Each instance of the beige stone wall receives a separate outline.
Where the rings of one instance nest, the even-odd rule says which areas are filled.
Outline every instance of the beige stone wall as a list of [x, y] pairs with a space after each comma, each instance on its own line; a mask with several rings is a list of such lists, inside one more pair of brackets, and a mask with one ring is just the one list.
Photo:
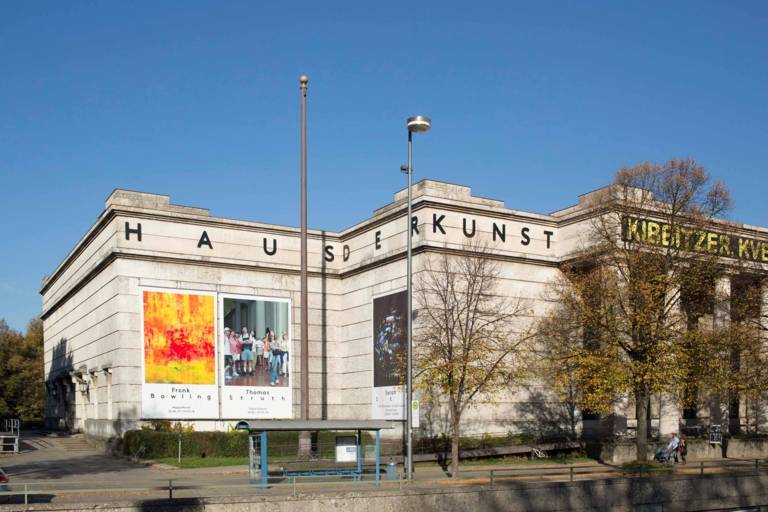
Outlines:
[[[77, 389], [70, 393], [76, 402], [74, 428], [82, 428], [87, 420], [136, 419], [140, 413], [141, 360], [140, 289], [153, 287], [291, 298], [293, 310], [294, 413], [299, 414], [299, 236], [298, 229], [210, 217], [205, 209], [172, 206], [167, 197], [116, 191], [108, 200], [102, 226], [96, 225], [74, 258], [65, 262], [43, 292], [47, 369], [51, 368], [54, 350], [61, 339], [66, 339], [67, 369], [85, 368], [91, 389], [86, 395]], [[406, 231], [403, 200], [399, 196], [397, 202], [377, 211], [376, 216], [341, 233], [310, 232], [308, 254], [310, 275], [309, 288], [310, 413], [314, 418], [363, 419], [370, 417], [372, 372], [372, 297], [405, 288]], [[482, 240], [496, 256], [510, 260], [501, 262], [505, 291], [529, 300], [535, 317], [543, 313], [548, 305], [540, 298], [546, 282], [556, 273], [557, 230], [553, 218], [503, 209], [501, 202], [471, 197], [469, 188], [424, 181], [415, 187], [419, 233], [413, 237], [415, 251], [424, 246], [461, 250], [470, 242]], [[504, 399], [498, 408], [479, 407], [470, 430], [507, 430], [522, 399], [519, 393]], [[325, 260], [324, 246], [333, 245], [334, 261]], [[424, 254], [416, 252], [414, 270], [417, 277]], [[85, 279], [100, 264], [105, 267], [94, 278]], [[277, 243], [277, 254], [269, 255], [264, 247], [265, 238], [268, 251]], [[445, 235], [433, 221], [441, 216]], [[211, 245], [198, 245], [204, 232]], [[464, 219], [474, 238], [464, 235]], [[142, 237], [125, 231], [140, 228]], [[523, 246], [523, 226], [530, 241]], [[499, 231], [503, 230], [507, 239], [502, 241]], [[549, 231], [549, 248], [544, 231]], [[61, 414], [53, 407], [49, 414]], [[107, 380], [111, 380], [107, 400]]]
[[[68, 395], [74, 403], [71, 427], [78, 428], [99, 421], [98, 431], [116, 431], [103, 421], [135, 420], [140, 416], [142, 335], [140, 322], [141, 288], [148, 287], [291, 298], [294, 345], [292, 351], [294, 415], [299, 417], [300, 339], [299, 232], [297, 228], [213, 217], [204, 209], [173, 205], [167, 196], [116, 190], [107, 200], [105, 213], [43, 286], [46, 378], [68, 383]], [[309, 285], [309, 352], [310, 414], [313, 418], [366, 419], [371, 415], [372, 355], [372, 297], [405, 289], [406, 247], [405, 191], [399, 191], [394, 202], [375, 211], [373, 217], [340, 232], [310, 230], [308, 243]], [[588, 234], [600, 191], [581, 196], [578, 204], [547, 216], [508, 209], [499, 201], [471, 196], [470, 188], [427, 180], [414, 185], [414, 210], [419, 232], [413, 236], [415, 283], [425, 268], [424, 259], [441, 252], [458, 254], [473, 244], [481, 246], [499, 263], [504, 294], [524, 300], [531, 312], [520, 317], [521, 328], [535, 323], [552, 305], [547, 296], [548, 284], [559, 275], [558, 264], [589, 243]], [[532, 382], [499, 396], [495, 404], [475, 407], [466, 415], [465, 432], [472, 433], [519, 431], [566, 414], [564, 406], [548, 393], [544, 382]], [[444, 412], [439, 406], [421, 416], [439, 430]], [[672, 429], [680, 411], [670, 408], [661, 421], [662, 430]], [[64, 416], [59, 396], [49, 396], [49, 416]], [[88, 382], [89, 393], [79, 392], [82, 379]], [[126, 233], [126, 226], [135, 231], [141, 224], [141, 241], [136, 233]], [[225, 428], [218, 422], [196, 428]]]

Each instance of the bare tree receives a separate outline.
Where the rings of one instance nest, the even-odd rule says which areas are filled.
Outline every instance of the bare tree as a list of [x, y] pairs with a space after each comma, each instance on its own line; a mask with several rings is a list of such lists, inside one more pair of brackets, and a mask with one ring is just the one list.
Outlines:
[[492, 259], [487, 246], [470, 244], [459, 254], [451, 255], [444, 253], [426, 259], [425, 268], [419, 275], [416, 288], [416, 297], [419, 310], [414, 347], [414, 364], [417, 387], [430, 388], [445, 400], [450, 418], [451, 452], [451, 473], [454, 478], [458, 476], [461, 421], [468, 408], [477, 403], [493, 402], [500, 391], [508, 389], [511, 383], [522, 377], [524, 370], [521, 361], [526, 342], [530, 337], [529, 319], [520, 317], [531, 315], [523, 300], [504, 296], [499, 293], [501, 273], [497, 262]]

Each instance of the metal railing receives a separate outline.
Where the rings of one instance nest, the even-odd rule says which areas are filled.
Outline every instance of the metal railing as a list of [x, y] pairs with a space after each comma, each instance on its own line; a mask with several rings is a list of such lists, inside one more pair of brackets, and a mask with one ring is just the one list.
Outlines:
[[2, 428], [0, 431], [0, 453], [9, 453], [7, 452], [18, 453], [20, 450], [20, 420], [15, 418], [4, 418], [0, 424]]
[[1, 432], [5, 433], [9, 433], [11, 435], [20, 436], [20, 420], [16, 418], [4, 418], [3, 421], [3, 428]]
[[656, 476], [669, 476], [673, 471], [676, 476], [702, 477], [717, 474], [742, 475], [758, 475], [768, 470], [768, 459], [735, 460], [721, 461], [702, 461], [688, 465], [666, 466], [650, 466], [628, 469], [614, 466], [588, 465], [559, 466], [555, 467], [474, 468], [461, 470], [458, 478], [443, 477], [437, 478], [418, 478], [419, 472], [417, 467], [416, 480], [404, 480], [402, 474], [398, 474], [396, 480], [375, 479], [372, 471], [367, 472], [361, 480], [332, 478], [320, 476], [270, 476], [267, 489], [258, 484], [234, 483], [203, 484], [183, 479], [176, 479], [149, 481], [131, 486], [121, 482], [102, 481], [100, 487], [93, 487], [93, 481], [34, 481], [0, 484], [0, 511], [9, 498], [17, 498], [25, 504], [30, 504], [36, 497], [45, 496], [48, 502], [51, 498], [72, 496], [91, 497], [114, 495], [132, 499], [157, 498], [172, 500], [186, 498], [242, 497], [268, 494], [300, 496], [313, 493], [320, 494], [332, 492], [433, 487], [437, 486], [476, 485], [493, 487], [514, 481], [535, 481], [568, 482], [600, 478], [648, 478]]

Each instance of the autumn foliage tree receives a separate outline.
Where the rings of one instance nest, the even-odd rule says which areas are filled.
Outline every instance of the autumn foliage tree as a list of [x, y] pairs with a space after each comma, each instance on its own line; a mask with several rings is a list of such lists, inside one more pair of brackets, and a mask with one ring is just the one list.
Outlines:
[[505, 390], [524, 374], [523, 354], [531, 331], [522, 328], [526, 323], [529, 309], [523, 300], [500, 295], [501, 274], [498, 264], [491, 258], [487, 246], [471, 243], [458, 255], [441, 254], [432, 258], [426, 258], [425, 268], [419, 275], [415, 289], [416, 300], [419, 309], [418, 319], [415, 325], [414, 354], [414, 375], [417, 388], [427, 388], [445, 404], [449, 418], [451, 445], [451, 473], [454, 478], [458, 476], [461, 420], [473, 404], [493, 402], [500, 391]]
[[[731, 279], [731, 292], [727, 302], [729, 309], [729, 321], [705, 330], [700, 329], [690, 334], [698, 343], [689, 343], [687, 347], [697, 346], [695, 353], [706, 352], [707, 356], [704, 363], [694, 363], [694, 357], [688, 358], [693, 367], [699, 365], [697, 382], [701, 391], [727, 399], [731, 415], [729, 433], [739, 433], [744, 425], [749, 433], [757, 433], [768, 421], [766, 406], [768, 402], [768, 326], [766, 322], [766, 305], [764, 301], [765, 279], [746, 265], [739, 275]], [[726, 303], [725, 298], [718, 297], [719, 302]], [[743, 418], [746, 424], [734, 420]]]
[[[562, 277], [552, 284], [551, 296], [556, 305], [542, 325], [539, 337], [545, 362], [556, 389], [562, 394], [564, 389], [577, 388], [575, 396], [582, 409], [602, 413], [612, 412], [617, 399], [628, 395], [634, 398], [637, 432], [636, 451], [638, 460], [646, 460], [650, 397], [656, 393], [670, 393], [677, 396], [681, 384], [699, 378], [706, 365], [694, 369], [684, 363], [699, 345], [688, 334], [687, 316], [683, 306], [705, 298], [704, 292], [720, 272], [721, 240], [701, 246], [700, 237], [730, 206], [730, 194], [720, 182], [712, 184], [706, 171], [692, 160], [674, 160], [660, 165], [648, 163], [619, 171], [613, 184], [595, 204], [593, 221], [584, 239], [584, 246], [562, 269]], [[707, 361], [709, 356], [701, 351], [699, 363]], [[545, 328], [547, 324], [559, 326], [554, 330]]]
[[22, 334], [10, 328], [4, 320], [0, 319], [0, 417], [13, 417], [25, 420], [42, 420], [44, 415], [44, 402], [43, 335], [42, 322], [38, 319], [33, 320], [28, 324], [26, 333]]

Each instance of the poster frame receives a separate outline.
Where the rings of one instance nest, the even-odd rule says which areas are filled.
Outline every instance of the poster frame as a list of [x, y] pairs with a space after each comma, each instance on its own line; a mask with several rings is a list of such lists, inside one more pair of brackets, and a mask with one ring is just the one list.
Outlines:
[[[140, 358], [141, 391], [140, 416], [140, 420], [176, 420], [180, 421], [219, 420], [221, 416], [221, 387], [219, 381], [218, 364], [214, 376], [214, 384], [204, 384], [199, 386], [214, 386], [215, 394], [217, 417], [183, 417], [185, 418], [151, 416], [145, 415], [145, 405], [144, 394], [146, 383], [144, 324], [144, 292], [152, 292], [209, 296], [214, 298], [214, 335], [218, 320], [217, 293], [209, 290], [198, 290], [187, 288], [183, 288], [152, 286], [144, 286], [138, 285], [139, 319], [139, 334], [138, 339]], [[218, 363], [218, 346], [214, 338], [214, 361]]]
[[[370, 392], [371, 405], [370, 406], [370, 415], [371, 419], [384, 419], [392, 421], [406, 421], [407, 412], [406, 408], [407, 396], [407, 384], [401, 385], [402, 391], [402, 399], [403, 403], [402, 412], [402, 418], [382, 418], [376, 417], [374, 413], [375, 407], [375, 395], [376, 391], [375, 382], [375, 352], [373, 342], [375, 344], [373, 331], [375, 319], [375, 308], [374, 303], [376, 299], [403, 292], [407, 292], [407, 287], [399, 287], [372, 295], [370, 303], [370, 328], [368, 331], [368, 342], [371, 349], [371, 361]], [[406, 298], [406, 309], [407, 307], [407, 296]]]
[[[292, 301], [291, 297], [272, 297], [264, 295], [251, 295], [239, 293], [218, 292], [217, 296], [216, 311], [217, 320], [216, 325], [216, 334], [217, 356], [216, 364], [218, 377], [219, 399], [219, 419], [226, 421], [257, 419], [294, 419], [294, 405], [293, 401], [294, 389], [294, 381], [293, 377], [295, 370], [293, 366], [294, 350], [295, 346], [294, 339]], [[290, 365], [289, 386], [285, 388], [271, 388], [264, 386], [270, 389], [287, 389], [290, 402], [290, 413], [288, 417], [253, 418], [224, 415], [224, 392], [227, 387], [224, 377], [224, 358], [218, 355], [219, 336], [224, 330], [224, 319], [223, 308], [225, 299], [278, 302], [288, 304], [288, 334], [290, 345]], [[243, 388], [258, 388], [262, 386], [238, 386]], [[229, 386], [237, 388], [237, 386]]]

